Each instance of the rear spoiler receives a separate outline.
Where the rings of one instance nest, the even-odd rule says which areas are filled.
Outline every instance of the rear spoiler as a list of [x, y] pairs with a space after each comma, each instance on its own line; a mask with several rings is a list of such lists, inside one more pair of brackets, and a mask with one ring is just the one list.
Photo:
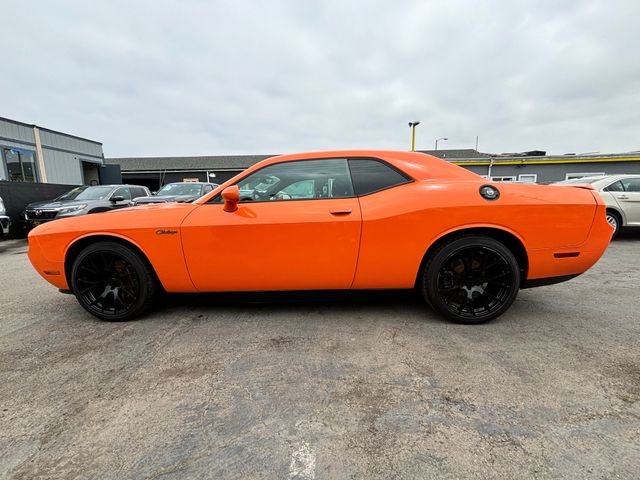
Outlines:
[[574, 184], [567, 184], [551, 185], [549, 186], [567, 187], [580, 188], [590, 190], [595, 190], [595, 189], [592, 184], [585, 183], [583, 184], [578, 183]]

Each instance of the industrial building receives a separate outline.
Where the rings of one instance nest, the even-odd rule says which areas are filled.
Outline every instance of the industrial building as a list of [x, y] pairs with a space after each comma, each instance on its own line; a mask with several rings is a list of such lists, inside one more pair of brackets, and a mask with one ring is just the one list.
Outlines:
[[230, 155], [226, 156], [165, 157], [142, 157], [106, 158], [105, 163], [110, 166], [120, 166], [122, 177], [124, 183], [146, 186], [154, 192], [167, 183], [189, 181], [211, 182], [221, 184], [254, 164], [273, 155]]
[[640, 174], [640, 151], [618, 154], [547, 155], [540, 151], [527, 152], [519, 154], [496, 155], [469, 150], [452, 150], [424, 151], [422, 152], [440, 157], [470, 170], [493, 181], [514, 181], [530, 183], [548, 184], [558, 181], [589, 176], [616, 174]]
[[107, 183], [102, 181], [105, 175], [102, 143], [92, 140], [38, 126], [0, 117], [0, 179], [11, 182], [44, 183], [73, 185]]
[[[633, 152], [625, 154], [602, 154], [550, 156], [541, 151], [526, 152], [522, 154], [497, 155], [480, 152], [473, 149], [422, 151], [420, 152], [433, 155], [470, 170], [493, 181], [514, 181], [545, 184], [567, 179], [592, 175], [615, 174], [625, 173], [640, 174], [640, 152]], [[120, 165], [123, 181], [132, 184], [144, 185], [155, 191], [166, 183], [181, 181], [209, 181], [220, 184], [261, 160], [274, 155], [237, 155], [233, 156], [164, 157], [142, 157], [110, 158], [104, 159], [107, 165]]]

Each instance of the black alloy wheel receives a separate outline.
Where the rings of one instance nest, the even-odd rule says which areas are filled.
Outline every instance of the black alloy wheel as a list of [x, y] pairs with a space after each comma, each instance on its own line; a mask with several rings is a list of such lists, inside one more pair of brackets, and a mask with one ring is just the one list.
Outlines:
[[432, 253], [427, 263], [423, 279], [423, 295], [434, 309], [450, 320], [458, 323], [473, 324], [484, 323], [499, 316], [509, 308], [515, 299], [520, 286], [520, 273], [518, 264], [512, 253], [501, 243], [491, 238], [482, 236], [467, 236], [450, 240]]
[[155, 301], [160, 290], [154, 273], [147, 261], [132, 249], [119, 243], [106, 241], [93, 244], [81, 251], [72, 267], [72, 289], [78, 301], [88, 312], [103, 320], [119, 321], [128, 320], [138, 316], [148, 309]]

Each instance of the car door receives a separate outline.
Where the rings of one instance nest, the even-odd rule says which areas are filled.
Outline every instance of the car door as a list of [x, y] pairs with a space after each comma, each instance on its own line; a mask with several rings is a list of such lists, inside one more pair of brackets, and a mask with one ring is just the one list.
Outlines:
[[346, 159], [320, 159], [284, 162], [269, 165], [245, 177], [237, 183], [242, 195], [238, 210], [234, 212], [225, 212], [219, 197], [198, 208], [186, 218], [181, 228], [185, 256], [191, 278], [199, 291], [232, 291], [346, 289], [351, 287], [356, 267], [361, 227], [361, 216], [358, 200], [354, 195]]
[[621, 179], [621, 183], [625, 191], [617, 191], [611, 192], [625, 214], [627, 225], [634, 226], [640, 226], [640, 177], [630, 177], [632, 178]]

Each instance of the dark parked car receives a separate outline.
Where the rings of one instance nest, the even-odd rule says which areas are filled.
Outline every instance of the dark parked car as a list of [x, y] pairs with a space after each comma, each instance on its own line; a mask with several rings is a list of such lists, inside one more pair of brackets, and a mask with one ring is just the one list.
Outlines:
[[131, 206], [131, 199], [137, 197], [150, 196], [150, 192], [146, 187], [130, 185], [103, 185], [99, 186], [84, 186], [78, 187], [50, 201], [36, 202], [27, 205], [24, 216], [27, 222], [31, 226], [56, 219], [76, 216], [80, 215], [97, 213]]
[[140, 204], [177, 202], [180, 203], [189, 203], [212, 191], [219, 186], [218, 184], [201, 182], [177, 182], [164, 185], [157, 193], [150, 197], [134, 198], [133, 203], [136, 205]]

